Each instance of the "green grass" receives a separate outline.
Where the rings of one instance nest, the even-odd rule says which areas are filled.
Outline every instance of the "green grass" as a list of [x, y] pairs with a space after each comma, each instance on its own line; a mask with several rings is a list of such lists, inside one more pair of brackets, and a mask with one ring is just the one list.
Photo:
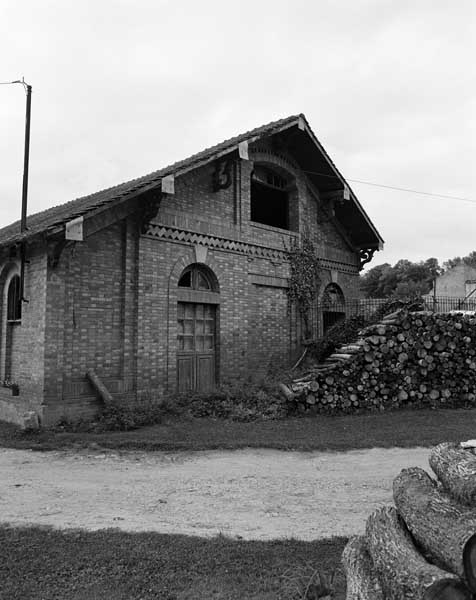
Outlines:
[[291, 600], [289, 581], [282, 575], [299, 573], [307, 563], [324, 573], [330, 574], [337, 568], [335, 582], [335, 600], [343, 600], [345, 596], [345, 579], [339, 562], [346, 538], [339, 538], [310, 542], [291, 540], [265, 542], [234, 540], [220, 536], [211, 539], [151, 533], [127, 533], [116, 530], [104, 530], [93, 532], [74, 530], [62, 531], [39, 527], [17, 528], [0, 526], [0, 600], [9, 600], [245, 600]]
[[473, 438], [476, 424], [476, 410], [453, 409], [437, 410], [423, 409], [337, 417], [319, 416], [271, 421], [256, 421], [246, 423], [208, 419], [172, 419], [162, 424], [127, 432], [85, 433], [71, 433], [46, 430], [30, 434], [23, 434], [14, 426], [0, 422], [0, 446], [39, 450], [53, 450], [84, 447], [97, 445], [103, 448], [129, 450], [194, 450], [254, 448], [262, 447], [289, 450], [313, 450], [336, 451], [375, 447], [398, 447], [431, 446], [444, 441], [458, 441]]

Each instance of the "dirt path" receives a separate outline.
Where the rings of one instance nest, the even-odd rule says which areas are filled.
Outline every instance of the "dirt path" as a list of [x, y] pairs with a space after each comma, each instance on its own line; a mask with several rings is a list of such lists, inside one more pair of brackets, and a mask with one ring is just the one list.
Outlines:
[[218, 451], [186, 453], [126, 453], [60, 452], [38, 453], [27, 451], [0, 449], [0, 520], [14, 524], [32, 523], [92, 529], [115, 527], [131, 531], [153, 530], [157, 532], [209, 536], [219, 533], [251, 539], [267, 539], [290, 537], [306, 540], [361, 532], [369, 512], [383, 503], [391, 502], [391, 482], [401, 468], [411, 466], [427, 467], [428, 448], [410, 449], [376, 449], [343, 453], [305, 453], [268, 450]]

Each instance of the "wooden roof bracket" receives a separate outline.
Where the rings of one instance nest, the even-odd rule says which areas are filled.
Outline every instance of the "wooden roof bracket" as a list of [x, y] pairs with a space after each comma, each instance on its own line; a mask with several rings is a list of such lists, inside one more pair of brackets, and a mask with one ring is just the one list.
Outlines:
[[140, 222], [140, 230], [142, 234], [146, 234], [151, 221], [157, 216], [160, 205], [164, 192], [149, 192], [149, 194], [145, 195], [141, 203]]
[[65, 238], [64, 238], [57, 241], [48, 248], [47, 259], [49, 267], [53, 269], [57, 268], [62, 253], [64, 249], [74, 244], [74, 242]]
[[359, 251], [360, 260], [359, 271], [360, 271], [364, 268], [365, 264], [369, 263], [372, 259], [374, 254], [379, 248], [361, 248]]

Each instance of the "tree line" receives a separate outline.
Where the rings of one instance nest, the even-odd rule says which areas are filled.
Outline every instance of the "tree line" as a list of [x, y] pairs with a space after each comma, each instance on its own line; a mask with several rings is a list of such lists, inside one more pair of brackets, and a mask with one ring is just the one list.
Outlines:
[[431, 291], [435, 278], [450, 269], [461, 264], [467, 264], [476, 268], [476, 251], [472, 251], [465, 257], [455, 257], [446, 261], [441, 266], [436, 258], [431, 258], [418, 262], [414, 262], [404, 259], [399, 260], [392, 266], [388, 263], [376, 266], [366, 272], [361, 278], [361, 289], [366, 297], [371, 298], [400, 297], [410, 297], [425, 294]]

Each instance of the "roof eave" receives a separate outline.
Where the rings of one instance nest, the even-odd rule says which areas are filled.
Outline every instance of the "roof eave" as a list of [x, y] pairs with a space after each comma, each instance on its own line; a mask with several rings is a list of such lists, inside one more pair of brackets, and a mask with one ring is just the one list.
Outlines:
[[306, 132], [308, 134], [319, 151], [325, 158], [330, 167], [341, 182], [345, 186], [349, 189], [352, 201], [354, 202], [369, 228], [370, 228], [376, 239], [376, 245], [378, 250], [382, 250], [384, 245], [384, 241], [357, 198], [351, 187], [343, 176], [336, 167], [328, 154], [315, 135], [305, 117], [304, 114], [299, 114], [299, 128]]

